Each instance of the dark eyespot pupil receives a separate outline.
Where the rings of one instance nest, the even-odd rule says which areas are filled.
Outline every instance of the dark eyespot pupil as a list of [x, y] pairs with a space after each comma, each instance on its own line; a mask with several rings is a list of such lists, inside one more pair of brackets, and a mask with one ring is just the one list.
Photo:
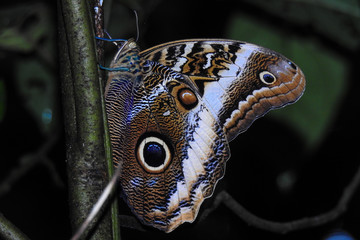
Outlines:
[[293, 62], [289, 61], [288, 63], [295, 71], [297, 68], [297, 67]]
[[166, 157], [166, 153], [163, 147], [159, 144], [155, 142], [150, 142], [145, 144], [144, 151], [143, 156], [144, 154], [144, 159], [147, 164], [152, 167], [158, 167], [164, 163]]
[[263, 77], [263, 78], [266, 83], [270, 83], [269, 84], [274, 82], [274, 77], [272, 75], [268, 74], [264, 74]]

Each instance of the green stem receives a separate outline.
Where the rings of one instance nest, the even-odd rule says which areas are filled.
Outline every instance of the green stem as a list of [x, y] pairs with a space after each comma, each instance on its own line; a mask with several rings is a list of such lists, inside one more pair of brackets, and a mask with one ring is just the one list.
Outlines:
[[[61, 10], [60, 17], [60, 58], [62, 79], [63, 99], [67, 148], [67, 163], [71, 220], [72, 227], [74, 231], [81, 225], [105, 187], [109, 177], [108, 172], [106, 158], [111, 158], [108, 148], [108, 143], [105, 151], [104, 143], [106, 132], [104, 118], [104, 110], [95, 51], [93, 24], [87, 0], [60, 0], [59, 6]], [[111, 224], [111, 219], [109, 215], [95, 217], [96, 228], [92, 227], [90, 239], [112, 239]]]
[[29, 238], [24, 234], [15, 226], [9, 221], [0, 213], [0, 239], [7, 240], [29, 240]]

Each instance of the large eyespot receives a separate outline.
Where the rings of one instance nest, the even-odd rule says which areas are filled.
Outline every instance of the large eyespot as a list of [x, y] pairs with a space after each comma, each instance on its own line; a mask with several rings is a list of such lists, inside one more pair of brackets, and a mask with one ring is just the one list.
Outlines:
[[262, 71], [261, 73], [260, 71], [259, 77], [262, 82], [268, 85], [272, 84], [276, 81], [276, 77], [271, 73], [267, 71]]
[[178, 99], [184, 108], [189, 110], [193, 108], [197, 105], [198, 101], [196, 94], [191, 90], [188, 88], [183, 88], [178, 91]]
[[158, 173], [164, 171], [170, 162], [171, 158], [171, 152], [166, 142], [159, 138], [154, 136], [148, 136], [143, 139], [140, 143], [137, 148], [137, 158], [139, 162], [144, 168], [147, 171], [153, 173]]

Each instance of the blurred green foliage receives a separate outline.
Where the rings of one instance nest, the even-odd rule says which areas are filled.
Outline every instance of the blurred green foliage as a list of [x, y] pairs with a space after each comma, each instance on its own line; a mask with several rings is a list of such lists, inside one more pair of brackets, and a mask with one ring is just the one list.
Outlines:
[[[265, 1], [261, 0], [244, 0], [244, 1], [255, 5], [269, 13], [269, 16], [277, 15], [286, 20], [289, 24], [294, 23], [309, 27], [324, 36], [336, 42], [344, 48], [355, 50], [360, 46], [359, 36], [360, 28], [360, 8], [358, 0], [269, 0]], [[269, 22], [271, 22], [272, 18], [269, 18]]]
[[[42, 134], [46, 135], [50, 133], [55, 129], [54, 116], [58, 111], [58, 107], [57, 103], [59, 95], [56, 89], [56, 80], [57, 78], [55, 70], [56, 55], [54, 23], [49, 6], [43, 3], [30, 3], [7, 8], [0, 10], [0, 47], [3, 58], [13, 58], [13, 69], [14, 81], [17, 87], [17, 93], [24, 101], [25, 107], [36, 122]], [[0, 84], [0, 121], [4, 116], [4, 109], [6, 108], [5, 95], [5, 88], [4, 84]]]
[[[4, 8], [0, 10], [0, 49], [4, 49], [8, 51], [31, 53], [39, 47], [46, 48], [48, 53], [54, 53], [54, 42], [44, 41], [46, 37], [54, 33], [53, 29], [55, 28], [54, 23], [50, 18], [50, 11], [46, 4], [40, 3], [32, 3], [28, 4], [16, 5], [14, 7]], [[39, 45], [40, 41], [42, 45]]]
[[[260, 45], [277, 51], [291, 59], [303, 70], [307, 80], [307, 87], [304, 95], [295, 106], [289, 106], [282, 110], [271, 112], [269, 116], [285, 121], [296, 129], [304, 139], [308, 149], [316, 148], [326, 134], [327, 128], [332, 124], [347, 87], [348, 72], [346, 59], [336, 53], [336, 49], [329, 49], [320, 41], [309, 37], [301, 33], [289, 36], [287, 32], [275, 27], [270, 18], [268, 23], [243, 15], [237, 14], [232, 17], [228, 27], [227, 36], [234, 39], [239, 39]], [[360, 27], [360, 11], [359, 2], [355, 0], [321, 0], [317, 1], [305, 0], [271, 0], [267, 1], [255, 0], [245, 0], [264, 9], [264, 15], [278, 15], [291, 25], [292, 22], [302, 26], [309, 26], [317, 31], [319, 35], [332, 40], [334, 44], [348, 51], [356, 51], [360, 45], [359, 37]]]
[[288, 106], [280, 111], [273, 111], [268, 115], [284, 121], [296, 129], [304, 139], [308, 147], [313, 148], [320, 142], [326, 130], [332, 122], [334, 114], [338, 110], [339, 104], [346, 88], [346, 63], [341, 57], [330, 52], [318, 42], [305, 38], [288, 37], [285, 33], [277, 30], [265, 24], [244, 16], [235, 15], [232, 20], [228, 30], [228, 37], [235, 39], [240, 39], [266, 47], [277, 51], [291, 59], [300, 66], [306, 77], [307, 82], [305, 94], [296, 105]]
[[19, 95], [24, 99], [25, 106], [36, 121], [43, 134], [51, 133], [52, 129], [54, 126], [53, 112], [56, 107], [56, 102], [57, 96], [55, 87], [56, 79], [52, 73], [39, 62], [34, 59], [28, 60], [19, 60], [16, 65], [15, 76], [16, 84], [18, 88]]

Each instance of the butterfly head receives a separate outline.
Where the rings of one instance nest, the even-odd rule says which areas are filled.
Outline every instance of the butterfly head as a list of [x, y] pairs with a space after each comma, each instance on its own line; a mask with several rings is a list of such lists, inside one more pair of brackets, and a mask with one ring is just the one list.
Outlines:
[[111, 63], [109, 69], [108, 81], [105, 90], [105, 95], [107, 95], [111, 84], [115, 82], [116, 79], [120, 80], [119, 79], [133, 83], [136, 85], [139, 85], [141, 81], [141, 69], [140, 64], [139, 49], [137, 45], [133, 39], [130, 39], [123, 44], [119, 49]]
[[125, 71], [130, 72], [135, 74], [139, 72], [140, 67], [139, 66], [140, 64], [139, 49], [137, 45], [133, 39], [129, 39], [131, 40], [126, 41], [119, 49], [112, 62], [110, 66], [111, 69], [124, 69], [123, 71]]

